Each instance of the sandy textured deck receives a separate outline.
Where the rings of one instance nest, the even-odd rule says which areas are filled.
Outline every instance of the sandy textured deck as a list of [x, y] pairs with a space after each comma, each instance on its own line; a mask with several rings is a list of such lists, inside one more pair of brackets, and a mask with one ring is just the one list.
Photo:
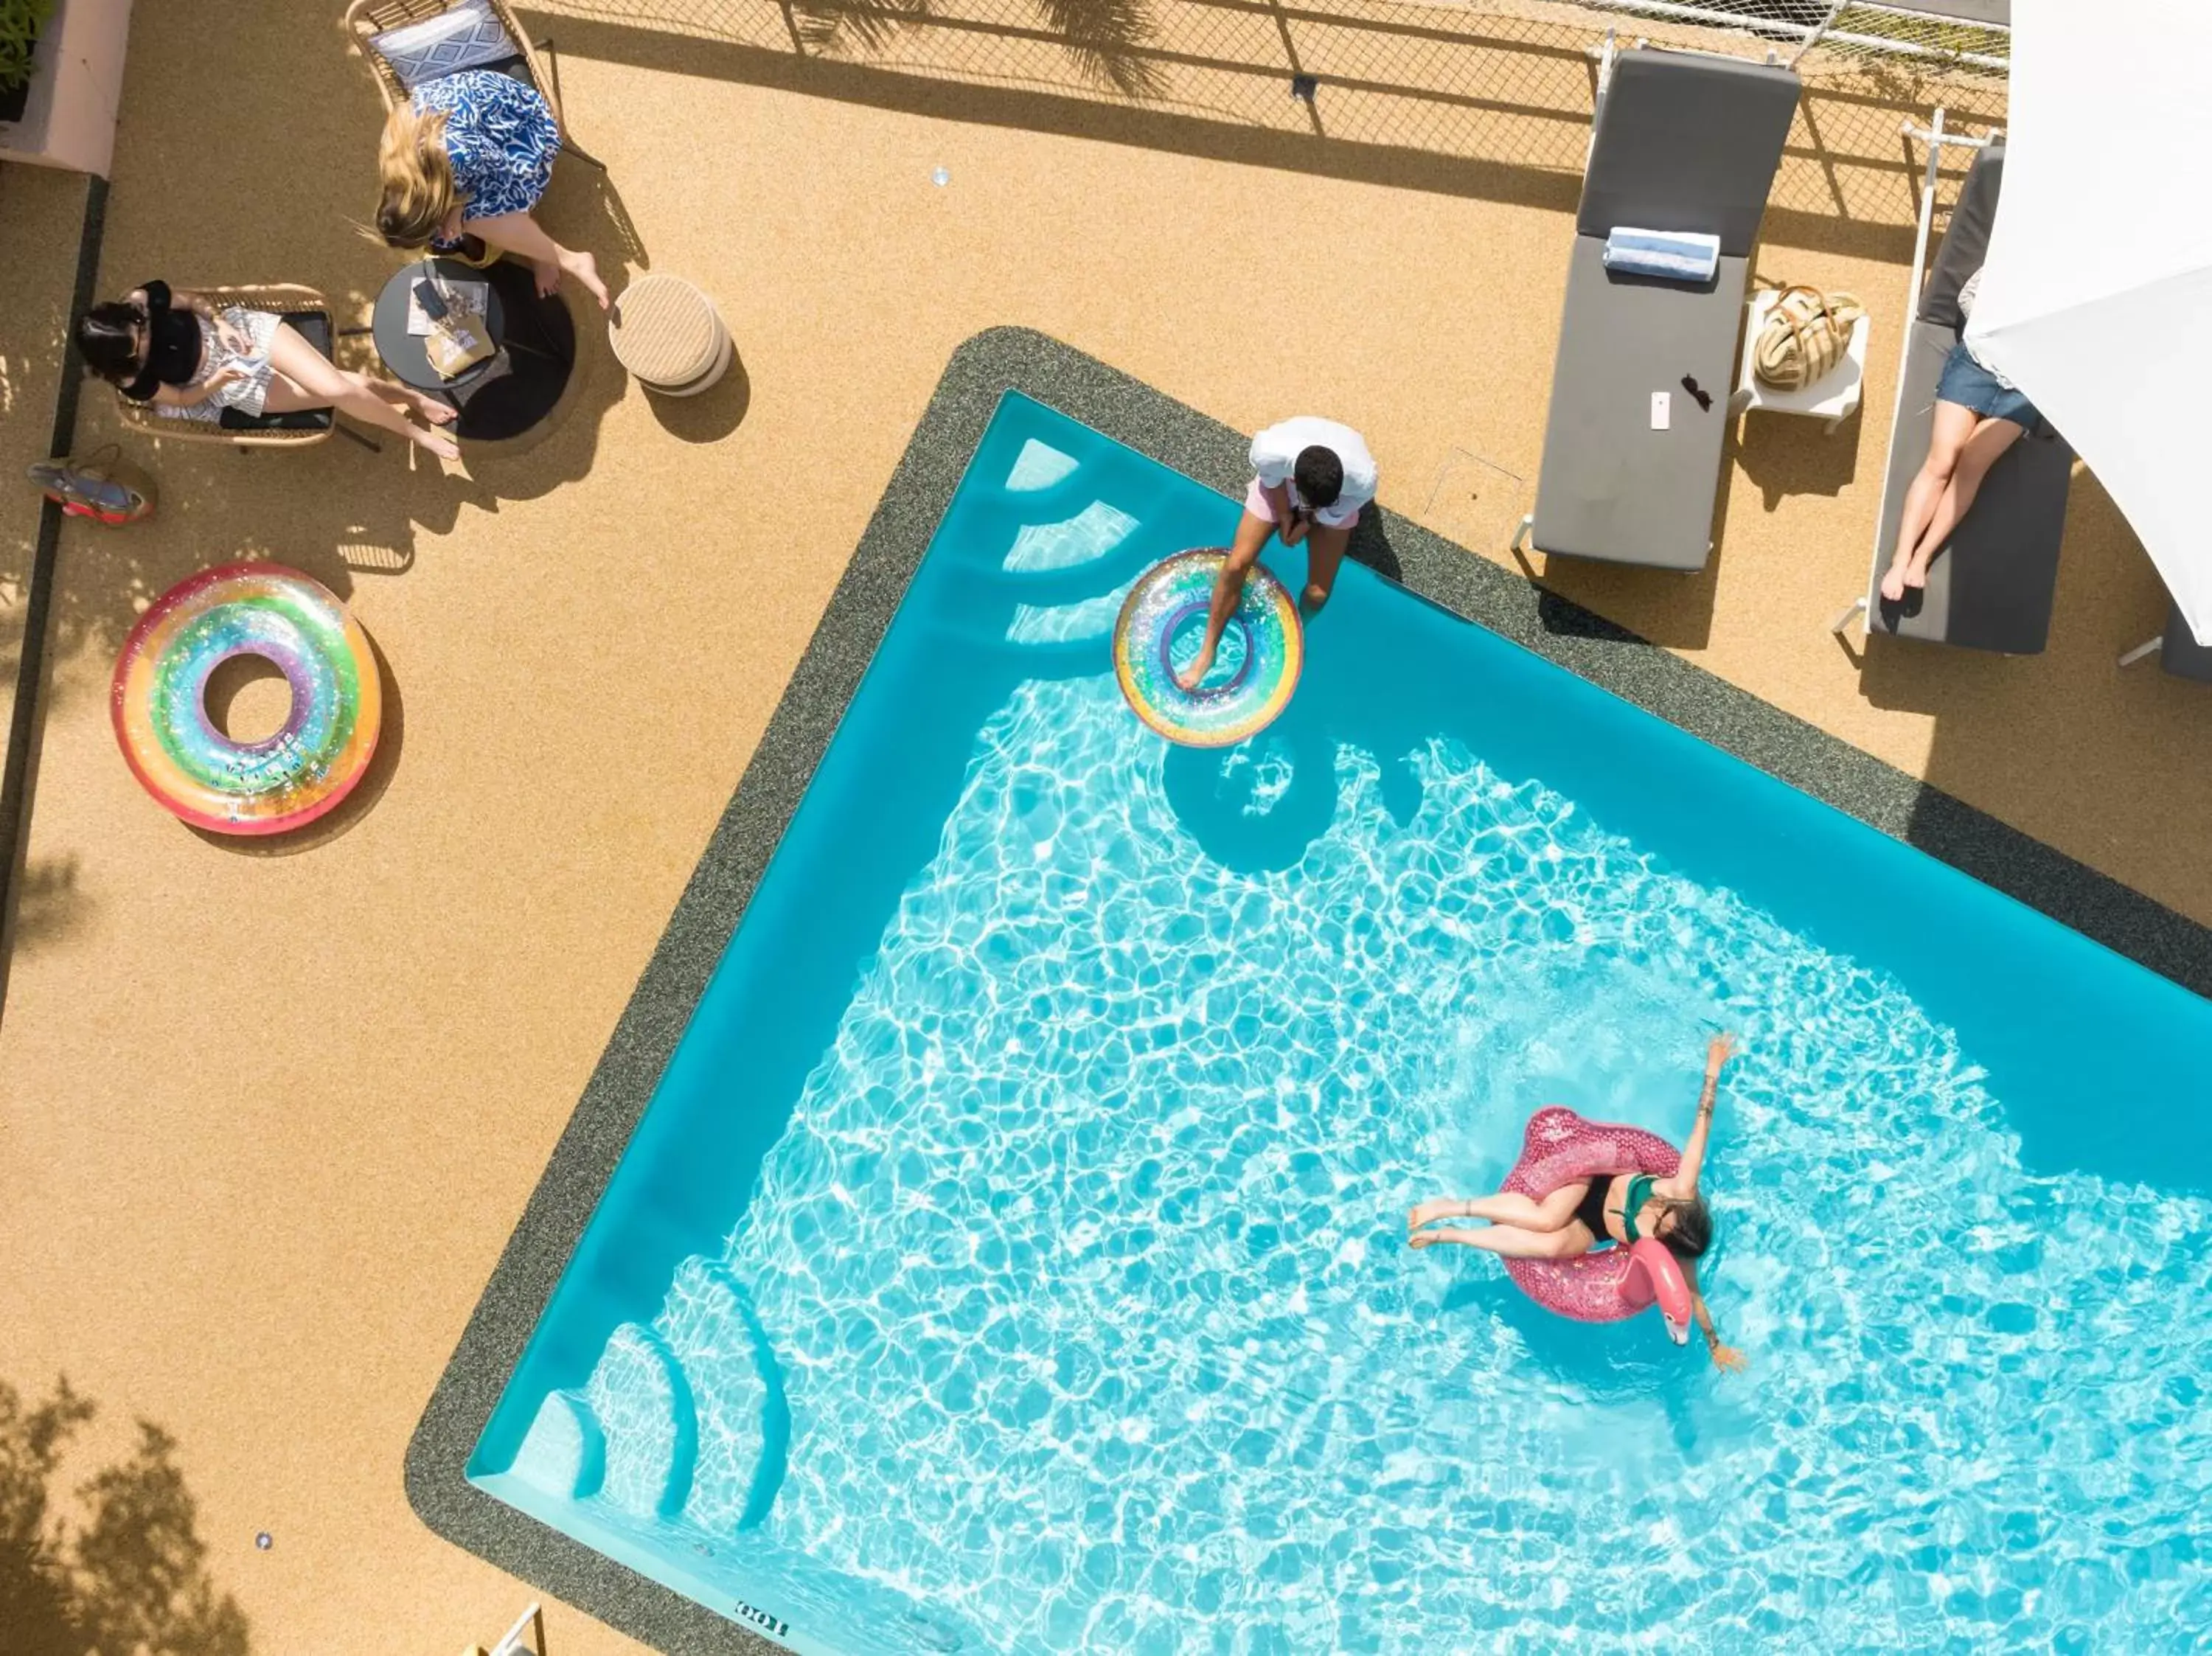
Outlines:
[[[334, 1637], [347, 1649], [447, 1651], [501, 1626], [526, 1591], [424, 1531], [403, 1500], [399, 1457], [447, 1355], [945, 361], [962, 338], [1002, 322], [1040, 328], [1240, 428], [1310, 408], [1358, 424], [1382, 459], [1386, 503], [1498, 556], [1535, 472], [1569, 234], [1556, 173], [1336, 156], [1325, 172], [1286, 170], [1298, 132], [1247, 142], [1051, 100], [797, 65], [764, 48], [680, 43], [606, 21], [559, 29], [571, 122], [603, 159], [652, 263], [708, 287], [737, 337], [744, 373], [695, 404], [655, 406], [595, 349], [560, 422], [526, 452], [480, 458], [464, 477], [336, 441], [293, 455], [163, 445], [161, 518], [120, 535], [67, 531], [29, 864], [40, 903], [19, 928], [0, 1048], [0, 1377], [29, 1390], [62, 1369], [117, 1422], [136, 1412], [175, 1434], [216, 1587], [238, 1596], [260, 1651]], [[1878, 315], [1865, 418], [1830, 440], [1814, 423], [1755, 417], [1729, 470], [1721, 552], [1702, 578], [1563, 572], [1563, 590], [1761, 695], [2200, 919], [2212, 920], [2212, 875], [2183, 825], [2212, 815], [2212, 705], [2202, 689], [2111, 664], [2163, 619], [2156, 577], [2094, 482], [2075, 487], [2051, 652], [2026, 661], [1878, 645], [1864, 672], [1823, 629], [1864, 580], [1904, 284], [1893, 228], [1768, 246], [1760, 274], [1857, 289]], [[140, 0], [101, 283], [290, 279], [318, 284], [357, 316], [392, 265], [352, 227], [367, 212], [377, 100], [322, 9], [263, 0], [214, 31], [190, 0]], [[240, 848], [183, 830], [141, 794], [114, 753], [103, 696], [113, 650], [139, 604], [194, 568], [249, 553], [298, 564], [349, 597], [388, 663], [387, 747], [361, 807], [295, 845]], [[70, 242], [9, 259], [7, 464], [43, 446], [54, 368], [37, 355], [74, 258], [64, 187], [11, 171], [0, 182], [0, 228], [43, 215]], [[556, 230], [620, 264], [623, 234], [592, 173], [565, 167], [546, 212]], [[34, 518], [19, 486], [0, 519], [0, 592], [17, 590]], [[635, 1647], [573, 1611], [555, 1611], [558, 1656]], [[115, 434], [108, 399], [93, 390], [80, 447]]]

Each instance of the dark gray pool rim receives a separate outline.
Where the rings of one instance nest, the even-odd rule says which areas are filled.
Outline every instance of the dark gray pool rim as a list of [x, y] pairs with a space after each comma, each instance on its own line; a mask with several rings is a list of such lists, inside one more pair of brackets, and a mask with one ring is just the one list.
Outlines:
[[[1247, 482], [1246, 437], [1060, 342], [1027, 330], [997, 328], [969, 339], [955, 353], [441, 1377], [410, 1443], [404, 1485], [416, 1513], [437, 1534], [670, 1656], [773, 1656], [779, 1647], [467, 1483], [463, 1470], [1003, 396], [1016, 390], [1227, 494]], [[1354, 543], [1365, 556], [1421, 597], [1480, 623], [1895, 838], [1905, 840], [2202, 995], [2212, 996], [2212, 931], [1520, 577], [1387, 512]]]

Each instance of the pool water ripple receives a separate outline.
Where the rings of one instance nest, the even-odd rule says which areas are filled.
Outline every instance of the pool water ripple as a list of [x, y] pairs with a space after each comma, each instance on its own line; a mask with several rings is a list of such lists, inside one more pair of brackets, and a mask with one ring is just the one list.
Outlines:
[[[719, 1260], [688, 1264], [659, 1326], [704, 1422], [681, 1522], [687, 1535], [732, 1537], [752, 1495], [759, 1380], [737, 1296], [748, 1295], [789, 1406], [790, 1457], [758, 1538], [928, 1611], [903, 1633], [915, 1649], [1263, 1653], [1488, 1648], [2160, 1649], [2212, 1617], [2199, 1515], [2212, 1486], [2206, 1203], [2079, 1174], [2030, 1177], [1979, 1070], [1897, 984], [1791, 933], [1735, 895], [1675, 876], [1534, 779], [1502, 777], [1441, 737], [1413, 755], [1413, 802], [1364, 753], [1334, 754], [1334, 817], [1288, 869], [1237, 870], [1208, 857], [1168, 799], [1164, 750], [1098, 677], [1025, 683], [986, 729], [934, 858], [908, 888]], [[1723, 1379], [1644, 1322], [1585, 1329], [1535, 1312], [1486, 1255], [1404, 1248], [1404, 1210], [1421, 1196], [1494, 1185], [1531, 1109], [1551, 1101], [1681, 1135], [1710, 1029], [1739, 1031], [1708, 1177], [1721, 1237], [1705, 1274], [1717, 1318], [1753, 1368]], [[1255, 815], [1285, 807], [1295, 759], [1262, 740], [1224, 758], [1218, 786]]]

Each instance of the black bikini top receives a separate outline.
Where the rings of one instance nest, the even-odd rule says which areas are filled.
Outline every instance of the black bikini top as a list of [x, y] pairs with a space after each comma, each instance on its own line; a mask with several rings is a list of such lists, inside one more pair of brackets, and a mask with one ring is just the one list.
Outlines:
[[149, 326], [146, 363], [136, 379], [122, 388], [125, 396], [141, 402], [150, 401], [160, 385], [181, 385], [190, 383], [201, 364], [202, 339], [198, 317], [191, 309], [172, 309], [172, 293], [167, 283], [156, 280], [143, 284]]

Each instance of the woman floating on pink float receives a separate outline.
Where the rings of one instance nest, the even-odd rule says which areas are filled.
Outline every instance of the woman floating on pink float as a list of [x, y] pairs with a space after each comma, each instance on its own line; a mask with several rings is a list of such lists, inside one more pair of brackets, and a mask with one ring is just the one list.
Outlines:
[[[1656, 1303], [1673, 1340], [1684, 1344], [1693, 1317], [1720, 1368], [1741, 1368], [1745, 1359], [1719, 1340], [1696, 1280], [1695, 1260], [1710, 1246], [1712, 1220], [1698, 1189], [1722, 1068], [1735, 1049], [1731, 1036], [1720, 1034], [1710, 1045], [1704, 1088], [1686, 1147], [1679, 1156], [1664, 1140], [1635, 1127], [1589, 1122], [1561, 1106], [1545, 1107], [1527, 1124], [1522, 1154], [1500, 1192], [1477, 1198], [1443, 1198], [1423, 1203], [1410, 1211], [1411, 1247], [1456, 1243], [1504, 1255], [1514, 1282], [1540, 1304], [1562, 1315], [1585, 1321], [1620, 1320]], [[1488, 1221], [1485, 1229], [1429, 1229], [1439, 1219], [1464, 1217]], [[1616, 1246], [1593, 1253], [1602, 1240]]]

